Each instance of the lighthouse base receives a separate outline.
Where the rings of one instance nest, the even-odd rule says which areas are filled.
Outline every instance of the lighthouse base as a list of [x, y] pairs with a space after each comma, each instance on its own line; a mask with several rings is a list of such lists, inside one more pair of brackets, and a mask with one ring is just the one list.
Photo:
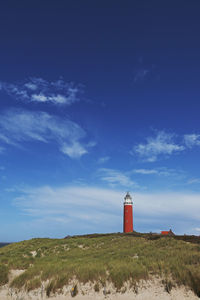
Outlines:
[[124, 205], [124, 223], [123, 232], [126, 233], [133, 232], [133, 212], [132, 205]]

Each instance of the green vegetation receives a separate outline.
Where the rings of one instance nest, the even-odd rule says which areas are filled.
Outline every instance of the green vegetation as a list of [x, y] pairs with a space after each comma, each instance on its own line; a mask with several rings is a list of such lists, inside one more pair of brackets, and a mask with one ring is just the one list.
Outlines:
[[0, 286], [3, 285], [5, 285], [8, 281], [8, 277], [9, 271], [7, 266], [5, 265], [1, 265], [0, 263]]
[[200, 297], [200, 246], [198, 241], [194, 243], [184, 241], [179, 238], [132, 234], [128, 235], [118, 234], [109, 234], [107, 235], [97, 235], [73, 237], [65, 239], [35, 239], [9, 245], [0, 249], [0, 285], [4, 284], [8, 282], [8, 278], [9, 270], [18, 269], [23, 269], [26, 271], [15, 278], [10, 284], [11, 286], [19, 289], [23, 287], [28, 291], [40, 287], [42, 282], [49, 282], [46, 285], [46, 293], [48, 296], [68, 284], [69, 280], [75, 278], [79, 281], [85, 283], [89, 281], [94, 282], [94, 290], [98, 292], [102, 286], [104, 286], [106, 281], [112, 281], [118, 291], [123, 291], [123, 285], [125, 281], [130, 281], [133, 289], [137, 290], [137, 282], [141, 279], [147, 279], [154, 275], [158, 275], [163, 279], [163, 283], [167, 292], [170, 292], [174, 284], [183, 284], [189, 287]]

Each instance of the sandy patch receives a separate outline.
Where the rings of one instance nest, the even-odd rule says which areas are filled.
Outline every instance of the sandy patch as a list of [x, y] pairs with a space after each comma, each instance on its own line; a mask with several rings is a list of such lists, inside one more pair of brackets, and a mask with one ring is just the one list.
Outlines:
[[34, 258], [37, 254], [37, 251], [33, 251], [29, 252], [31, 253]]
[[[107, 284], [105, 288], [101, 288], [99, 292], [94, 292], [94, 284], [90, 283], [85, 284], [85, 285], [77, 283], [78, 288], [78, 294], [72, 299], [79, 300], [105, 300], [103, 299], [112, 300], [198, 300], [199, 298], [190, 290], [183, 287], [173, 288], [170, 293], [167, 293], [160, 279], [157, 278], [152, 280], [146, 281], [141, 281], [137, 289], [137, 293], [127, 285], [123, 288], [124, 293], [117, 293], [114, 288], [112, 284]], [[72, 282], [61, 291], [55, 295], [46, 296], [45, 288], [45, 284], [42, 285], [42, 287], [29, 293], [24, 291], [18, 292], [7, 285], [0, 288], [0, 300], [62, 300], [72, 300], [71, 291], [72, 287], [75, 285], [76, 281]], [[12, 278], [22, 273], [24, 270], [16, 270], [12, 272]]]
[[16, 277], [20, 275], [25, 272], [25, 270], [21, 270], [17, 269], [19, 270], [10, 270], [9, 275], [9, 282], [10, 282]]

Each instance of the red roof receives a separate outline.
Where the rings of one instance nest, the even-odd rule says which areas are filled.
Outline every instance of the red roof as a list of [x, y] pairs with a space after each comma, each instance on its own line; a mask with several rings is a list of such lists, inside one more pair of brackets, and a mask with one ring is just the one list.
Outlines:
[[161, 234], [164, 235], [169, 235], [170, 233], [170, 231], [161, 231]]
[[168, 231], [161, 231], [161, 235], [174, 235], [174, 234], [171, 229]]

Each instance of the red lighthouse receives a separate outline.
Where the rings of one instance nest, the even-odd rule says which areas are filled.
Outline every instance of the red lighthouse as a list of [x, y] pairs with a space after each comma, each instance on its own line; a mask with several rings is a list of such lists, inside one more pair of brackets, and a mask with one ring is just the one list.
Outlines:
[[128, 191], [124, 199], [124, 220], [123, 231], [124, 233], [133, 232], [133, 209], [132, 205], [133, 205], [132, 199], [129, 193]]

